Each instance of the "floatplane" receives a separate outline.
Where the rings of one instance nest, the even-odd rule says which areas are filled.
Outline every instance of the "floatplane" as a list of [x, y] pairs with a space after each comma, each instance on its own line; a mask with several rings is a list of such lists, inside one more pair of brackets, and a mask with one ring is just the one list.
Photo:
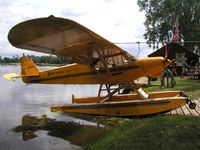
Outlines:
[[[181, 92], [177, 91], [155, 92], [148, 93], [143, 90], [140, 85], [136, 84], [134, 80], [147, 76], [153, 78], [160, 77], [164, 68], [171, 64], [171, 60], [163, 57], [140, 58], [136, 58], [129, 53], [85, 27], [74, 21], [67, 19], [52, 16], [45, 18], [40, 18], [26, 21], [18, 24], [11, 29], [8, 35], [9, 42], [14, 46], [18, 48], [60, 56], [72, 58], [72, 63], [68, 65], [44, 71], [39, 70], [35, 64], [24, 55], [21, 61], [21, 74], [12, 73], [4, 75], [4, 78], [10, 80], [21, 77], [24, 83], [51, 84], [100, 84], [98, 94], [96, 97], [89, 97], [77, 98], [72, 94], [72, 104], [54, 106], [50, 106], [52, 111], [59, 111], [80, 113], [89, 114], [115, 116], [135, 116], [155, 114], [170, 111], [182, 106], [186, 103], [192, 108], [195, 108], [194, 103]], [[104, 95], [101, 94], [104, 90]]]

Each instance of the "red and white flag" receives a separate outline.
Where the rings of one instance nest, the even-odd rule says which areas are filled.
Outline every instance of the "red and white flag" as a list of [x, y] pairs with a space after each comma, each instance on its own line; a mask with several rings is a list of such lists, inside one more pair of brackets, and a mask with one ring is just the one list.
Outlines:
[[175, 31], [173, 39], [173, 41], [178, 41], [179, 37], [179, 29], [178, 16], [176, 19], [176, 23], [174, 25]]

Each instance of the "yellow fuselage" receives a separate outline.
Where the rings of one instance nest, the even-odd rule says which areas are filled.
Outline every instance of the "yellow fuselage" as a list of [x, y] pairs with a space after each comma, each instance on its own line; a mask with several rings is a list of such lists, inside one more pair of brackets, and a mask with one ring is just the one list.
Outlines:
[[164, 67], [169, 65], [170, 61], [165, 62], [167, 61], [162, 57], [151, 57], [153, 58], [148, 58], [138, 59], [132, 62], [118, 66], [115, 66], [107, 69], [101, 69], [97, 70], [93, 69], [87, 65], [83, 64], [74, 64], [49, 70], [43, 71], [39, 71], [39, 72], [38, 76], [24, 76], [22, 80], [26, 83], [33, 83], [54, 84], [105, 84], [126, 83], [144, 76], [156, 77], [161, 75], [161, 73], [164, 69]]

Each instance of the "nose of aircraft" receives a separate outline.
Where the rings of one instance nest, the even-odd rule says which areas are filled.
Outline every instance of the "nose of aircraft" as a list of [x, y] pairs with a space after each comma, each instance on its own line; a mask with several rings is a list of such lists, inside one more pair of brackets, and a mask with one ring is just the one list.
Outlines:
[[151, 76], [161, 74], [165, 67], [169, 66], [172, 62], [172, 61], [163, 57], [150, 57], [152, 58], [148, 58], [144, 59], [144, 66], [145, 72], [149, 75], [147, 76]]

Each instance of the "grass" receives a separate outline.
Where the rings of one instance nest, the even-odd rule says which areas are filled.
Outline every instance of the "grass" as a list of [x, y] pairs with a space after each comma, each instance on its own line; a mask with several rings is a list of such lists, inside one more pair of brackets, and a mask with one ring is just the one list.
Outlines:
[[111, 132], [109, 132], [106, 136], [101, 138], [97, 141], [84, 148], [87, 150], [159, 150], [157, 149], [164, 150], [186, 150], [190, 149], [195, 150], [200, 150], [200, 141], [199, 143], [200, 135], [200, 117], [184, 116], [156, 116], [158, 117], [139, 119], [134, 119], [114, 127]]
[[[96, 141], [84, 147], [87, 150], [159, 150], [189, 150], [187, 149], [196, 150], [200, 150], [200, 117], [196, 116], [183, 116], [167, 115], [165, 116], [158, 116], [150, 118], [136, 119], [130, 119], [130, 120], [113, 127], [111, 131], [106, 134], [105, 136], [101, 137]], [[200, 80], [196, 80], [187, 78], [176, 78], [176, 88], [170, 89], [162, 88], [158, 86], [153, 86], [144, 89], [149, 92], [156, 91], [177, 90], [182, 91], [192, 99], [200, 99]], [[155, 81], [151, 84], [160, 84], [160, 80]]]
[[[158, 91], [173, 90], [177, 90], [182, 91], [187, 95], [193, 99], [199, 99], [200, 97], [200, 80], [191, 79], [186, 77], [185, 78], [181, 78], [177, 77], [176, 79], [175, 77], [176, 82], [176, 86], [172, 89], [172, 88], [170, 89], [162, 88], [158, 86], [154, 86], [146, 88], [144, 89], [150, 92], [154, 91]], [[150, 82], [153, 84], [160, 84], [160, 80], [159, 79], [156, 81]]]

